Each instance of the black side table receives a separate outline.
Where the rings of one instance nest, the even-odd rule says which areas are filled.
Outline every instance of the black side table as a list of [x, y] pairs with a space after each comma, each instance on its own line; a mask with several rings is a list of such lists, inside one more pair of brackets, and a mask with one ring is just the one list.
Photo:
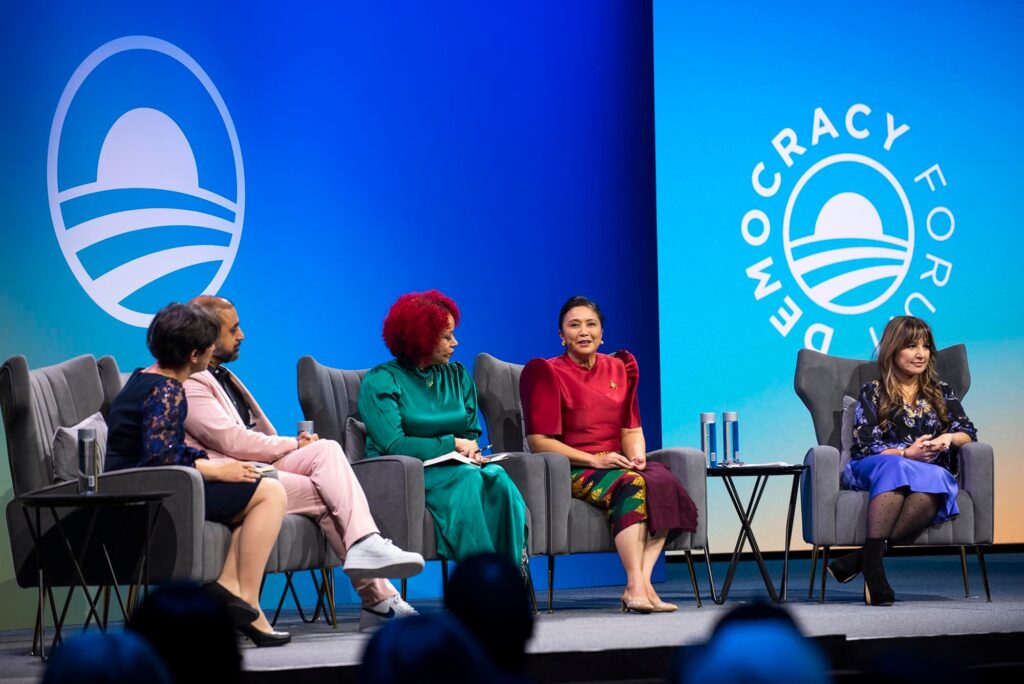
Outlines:
[[[802, 464], [787, 465], [769, 465], [721, 466], [706, 469], [708, 477], [718, 477], [722, 479], [740, 522], [741, 528], [721, 592], [716, 592], [709, 562], [708, 567], [713, 601], [717, 604], [722, 605], [727, 599], [744, 544], [749, 543], [763, 580], [772, 600], [776, 602], [783, 602], [787, 599], [788, 583], [788, 563], [795, 507], [799, 484], [800, 476], [807, 466]], [[783, 571], [780, 589], [776, 590], [753, 532], [752, 523], [768, 480], [772, 476], [792, 475], [792, 484], [787, 514]], [[738, 477], [756, 477], [754, 485], [746, 506], [742, 503], [734, 481]]]
[[[62, 642], [62, 629], [75, 588], [81, 587], [89, 605], [85, 626], [94, 620], [101, 629], [106, 629], [106, 618], [101, 618], [96, 601], [104, 589], [113, 589], [123, 616], [126, 620], [131, 607], [126, 607], [119, 588], [127, 580], [148, 590], [150, 537], [163, 501], [170, 492], [156, 492], [125, 494], [100, 494], [88, 495], [46, 492], [19, 497], [15, 500], [22, 508], [35, 548], [39, 581], [39, 598], [32, 653], [45, 660], [44, 619], [47, 597], [56, 631], [50, 648]], [[42, 524], [44, 510], [48, 510], [54, 522], [51, 529], [56, 529], [59, 537], [57, 545], [64, 550], [75, 584], [71, 584], [59, 617], [52, 590], [56, 569], [50, 566], [54, 559], [48, 559], [44, 549], [44, 530]], [[130, 520], [139, 514], [144, 515], [142, 548], [138, 550], [131, 577], [117, 578], [113, 560], [117, 556]], [[91, 595], [83, 564], [96, 537], [106, 568], [95, 595]], [[66, 527], [69, 516], [83, 510], [87, 517], [84, 535], [73, 544]], [[119, 524], [106, 529], [96, 523], [103, 510], [113, 511]]]

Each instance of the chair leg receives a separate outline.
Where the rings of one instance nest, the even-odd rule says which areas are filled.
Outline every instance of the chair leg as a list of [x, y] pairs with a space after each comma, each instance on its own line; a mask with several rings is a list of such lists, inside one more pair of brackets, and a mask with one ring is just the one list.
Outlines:
[[532, 608], [535, 615], [539, 613], [538, 603], [532, 578], [532, 574], [530, 570], [528, 562], [527, 561], [526, 570], [526, 578], [527, 588], [529, 592]]
[[408, 582], [407, 578], [402, 578], [400, 582], [400, 590], [401, 596], [403, 600], [407, 600]]
[[553, 589], [555, 569], [555, 559], [554, 555], [548, 555], [548, 589], [547, 614], [553, 614]]
[[691, 551], [687, 549], [684, 551], [687, 562], [691, 581], [695, 599], [698, 608], [702, 608], [702, 604], [693, 563]]
[[328, 610], [332, 629], [337, 629], [334, 580], [333, 576], [334, 572], [333, 568], [321, 567], [322, 584], [327, 603]]
[[448, 560], [444, 558], [441, 559], [442, 579], [442, 594], [445, 598], [447, 594], [448, 576]]
[[980, 545], [976, 545], [975, 547], [979, 562], [979, 567], [982, 579], [986, 597], [986, 602], [991, 602], [991, 598], [990, 589], [987, 572], [987, 568], [985, 562], [982, 548]]
[[970, 597], [966, 551], [966, 547], [962, 545], [959, 548], [963, 583], [964, 587], [965, 597]]
[[808, 599], [810, 601], [813, 597], [813, 592], [816, 575], [816, 570], [819, 546], [816, 543], [812, 548], [811, 562], [809, 582]]
[[822, 549], [822, 568], [821, 575], [820, 596], [819, 603], [825, 604], [826, 590], [827, 566], [828, 567], [830, 546], [824, 545]]

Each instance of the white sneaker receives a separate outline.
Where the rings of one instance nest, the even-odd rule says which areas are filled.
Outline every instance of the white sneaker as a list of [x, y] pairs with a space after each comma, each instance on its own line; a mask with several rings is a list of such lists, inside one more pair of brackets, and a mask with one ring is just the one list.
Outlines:
[[343, 568], [351, 579], [379, 578], [405, 578], [419, 573], [424, 568], [424, 560], [420, 554], [401, 550], [388, 539], [383, 538], [378, 534], [372, 534], [350, 547], [347, 552]]
[[359, 631], [366, 631], [375, 629], [393, 620], [419, 614], [412, 606], [402, 599], [401, 595], [397, 594], [371, 606], [363, 606], [360, 612]]

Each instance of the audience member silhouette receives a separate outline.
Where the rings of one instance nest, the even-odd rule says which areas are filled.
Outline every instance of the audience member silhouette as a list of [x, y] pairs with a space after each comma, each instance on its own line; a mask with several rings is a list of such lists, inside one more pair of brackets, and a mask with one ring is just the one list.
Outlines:
[[447, 587], [445, 603], [448, 610], [459, 619], [469, 632], [479, 641], [485, 652], [499, 669], [507, 673], [522, 673], [524, 669], [526, 644], [533, 634], [533, 616], [528, 592], [518, 568], [505, 557], [494, 553], [486, 553], [473, 556], [458, 564]]
[[707, 643], [700, 647], [686, 650], [670, 680], [680, 682], [694, 682], [713, 681], [717, 684], [768, 683], [822, 684], [830, 681], [828, 664], [817, 645], [805, 638], [788, 612], [779, 607], [768, 604], [756, 603], [737, 607], [725, 615], [716, 625]]
[[49, 660], [41, 684], [173, 684], [171, 676], [153, 647], [142, 638], [130, 632], [90, 632], [67, 640], [55, 650]]
[[454, 616], [434, 614], [413, 616], [386, 624], [370, 640], [363, 654], [359, 681], [383, 684], [454, 684], [476, 682], [501, 682], [505, 680], [501, 673], [488, 659], [479, 645]]
[[172, 582], [155, 589], [133, 614], [128, 628], [147, 640], [165, 662], [175, 681], [180, 683], [207, 681], [229, 684], [242, 683], [241, 657], [233, 624], [224, 600], [197, 584], [186, 582]]

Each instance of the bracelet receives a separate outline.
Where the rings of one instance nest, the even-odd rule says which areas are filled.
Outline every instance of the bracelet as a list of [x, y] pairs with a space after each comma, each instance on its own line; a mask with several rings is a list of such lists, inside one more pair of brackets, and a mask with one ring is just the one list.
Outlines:
[[907, 449], [906, 448], [902, 448], [899, 450], [899, 454], [901, 458], [905, 458]]

